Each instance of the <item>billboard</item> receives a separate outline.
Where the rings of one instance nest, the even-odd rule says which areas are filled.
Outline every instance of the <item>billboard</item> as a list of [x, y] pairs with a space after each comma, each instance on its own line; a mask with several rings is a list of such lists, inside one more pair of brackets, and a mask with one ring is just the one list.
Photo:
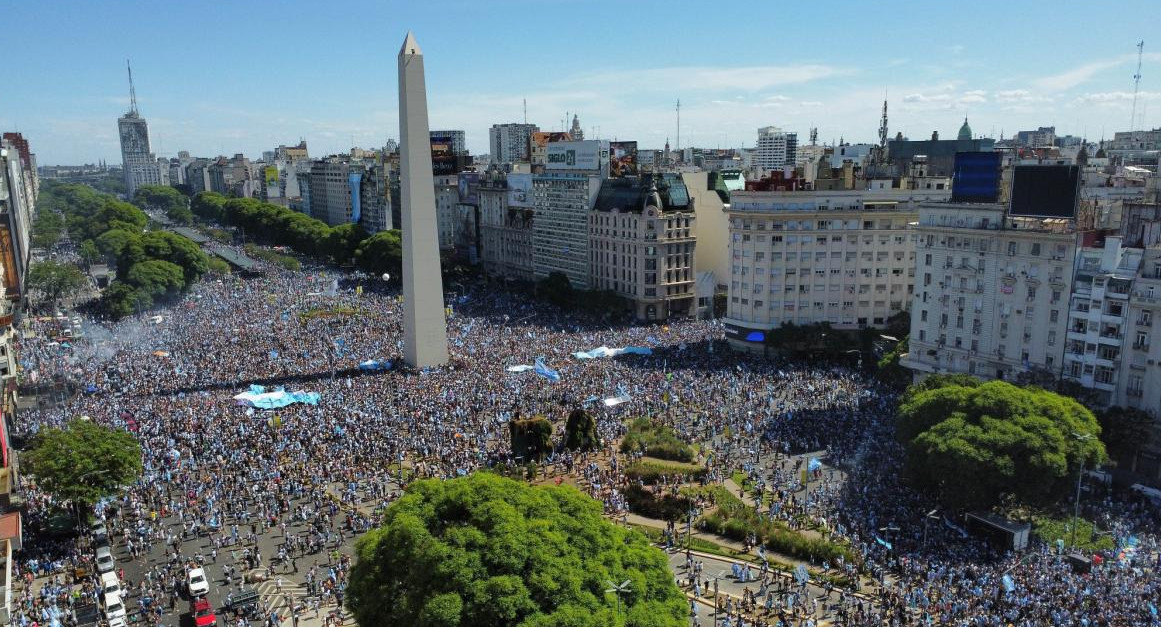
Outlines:
[[508, 195], [508, 207], [514, 207], [529, 208], [533, 206], [532, 189], [532, 174], [528, 173], [511, 173], [507, 175]]
[[360, 189], [363, 173], [360, 171], [349, 173], [348, 181], [351, 200], [351, 223], [358, 223], [361, 218], [361, 200]]
[[1080, 182], [1080, 167], [1073, 165], [1031, 165], [1029, 166], [1016, 166], [1014, 170], [1009, 214], [1013, 216], [1056, 218], [1075, 218]]
[[1001, 160], [1002, 154], [998, 152], [958, 152], [955, 157], [952, 187], [952, 202], [970, 202], [993, 203], [999, 198], [1000, 186]]
[[625, 176], [638, 176], [638, 150], [636, 141], [615, 141], [609, 143], [609, 177], [613, 178]]
[[602, 170], [608, 161], [608, 142], [599, 140], [555, 142], [547, 145], [546, 160], [546, 170], [589, 171]]
[[460, 172], [458, 175], [458, 181], [459, 203], [474, 204], [478, 204], [478, 192], [479, 174], [476, 172]]
[[268, 166], [264, 168], [265, 182], [267, 186], [276, 186], [279, 181], [279, 175], [277, 167], [273, 166]]

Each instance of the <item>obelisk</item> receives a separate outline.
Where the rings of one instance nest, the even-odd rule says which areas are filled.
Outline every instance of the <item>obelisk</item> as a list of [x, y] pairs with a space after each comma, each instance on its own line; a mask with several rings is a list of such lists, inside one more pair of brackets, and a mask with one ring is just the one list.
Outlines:
[[423, 59], [422, 53], [413, 35], [409, 31], [398, 56], [402, 225], [404, 337], [404, 359], [413, 368], [424, 368], [446, 364], [448, 360], [446, 325], [438, 244], [437, 222]]

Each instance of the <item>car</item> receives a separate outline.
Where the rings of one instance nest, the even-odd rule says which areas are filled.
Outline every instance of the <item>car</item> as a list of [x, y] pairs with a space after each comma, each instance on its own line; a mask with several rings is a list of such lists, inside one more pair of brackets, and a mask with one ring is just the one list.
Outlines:
[[110, 546], [109, 536], [107, 529], [103, 524], [99, 526], [96, 526], [91, 529], [91, 533], [93, 541], [93, 545], [96, 547], [106, 547]]
[[113, 572], [108, 572], [100, 575], [101, 588], [101, 592], [106, 595], [114, 593], [118, 594], [122, 593], [118, 576]]
[[207, 579], [203, 568], [198, 567], [190, 570], [188, 574], [187, 583], [188, 590], [191, 597], [198, 597], [206, 595], [209, 590], [209, 583]]
[[251, 588], [244, 588], [238, 591], [229, 593], [226, 598], [225, 607], [231, 612], [237, 613], [247, 617], [253, 618], [258, 616], [258, 609], [260, 598], [259, 592]]
[[126, 627], [127, 623], [125, 617], [115, 617], [107, 620], [107, 627]]
[[98, 548], [95, 553], [97, 571], [101, 574], [114, 571], [115, 565], [114, 559], [110, 549], [108, 546]]
[[195, 627], [208, 627], [216, 625], [216, 617], [212, 608], [208, 600], [203, 597], [199, 597], [194, 599], [191, 603], [190, 612], [194, 621]]
[[113, 620], [119, 618], [123, 620], [126, 615], [126, 610], [122, 599], [119, 594], [112, 593], [104, 595], [104, 612], [107, 620]]

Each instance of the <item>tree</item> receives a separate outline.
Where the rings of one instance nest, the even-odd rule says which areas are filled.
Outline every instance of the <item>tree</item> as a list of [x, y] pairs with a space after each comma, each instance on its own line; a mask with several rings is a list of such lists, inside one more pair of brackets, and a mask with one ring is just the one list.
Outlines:
[[72, 295], [86, 284], [85, 274], [73, 264], [67, 264], [50, 261], [42, 261], [32, 266], [26, 278], [26, 288], [38, 291], [55, 307], [59, 299]]
[[1121, 464], [1129, 466], [1137, 452], [1148, 446], [1153, 436], [1155, 422], [1150, 415], [1141, 409], [1114, 406], [1096, 414], [1101, 427], [1103, 440], [1110, 456]]
[[909, 336], [905, 335], [896, 345], [893, 349], [882, 357], [877, 364], [877, 369], [875, 375], [879, 380], [896, 389], [901, 389], [913, 378], [910, 370], [900, 364], [901, 356], [909, 351]]
[[223, 221], [224, 211], [224, 207], [227, 199], [219, 193], [201, 191], [192, 197], [191, 206], [192, 213], [206, 220], [217, 222]]
[[321, 251], [336, 263], [341, 265], [349, 263], [355, 255], [359, 244], [368, 237], [365, 229], [359, 224], [348, 223], [332, 227], [321, 244]]
[[207, 264], [208, 272], [210, 275], [224, 276], [228, 275], [232, 272], [229, 264], [223, 260], [215, 257], [208, 260]]
[[33, 247], [47, 249], [54, 247], [59, 242], [65, 223], [63, 217], [56, 211], [42, 207], [38, 212], [31, 231], [31, 242]]
[[[404, 625], [420, 627], [501, 627], [598, 626], [675, 627], [688, 624], [688, 608], [670, 573], [665, 555], [637, 531], [618, 527], [603, 518], [600, 504], [569, 486], [530, 486], [488, 473], [480, 473], [448, 481], [424, 480], [411, 485], [405, 495], [386, 510], [382, 527], [368, 533], [357, 544], [357, 560], [351, 574], [346, 602], [361, 627]], [[605, 592], [609, 581], [619, 582], [630, 581], [620, 599]]]
[[600, 445], [600, 441], [596, 426], [596, 422], [588, 412], [582, 408], [577, 408], [570, 413], [567, 420], [565, 430], [565, 441], [564, 445], [567, 449], [577, 451], [586, 451], [594, 449]]
[[385, 273], [395, 277], [400, 277], [402, 273], [402, 248], [401, 233], [398, 229], [379, 232], [361, 242], [357, 247], [354, 254], [357, 266], [361, 269], [375, 276], [379, 276]]
[[102, 304], [107, 314], [114, 319], [122, 318], [147, 309], [153, 305], [152, 298], [146, 293], [122, 281], [116, 280], [102, 294]]
[[552, 424], [542, 416], [535, 416], [528, 419], [513, 419], [508, 421], [513, 455], [529, 460], [539, 460], [552, 450]]
[[142, 247], [146, 258], [170, 261], [182, 269], [184, 284], [187, 288], [208, 270], [208, 257], [198, 244], [183, 236], [168, 231], [153, 231], [143, 235], [141, 239]]
[[569, 307], [575, 303], [574, 296], [574, 292], [570, 281], [566, 275], [560, 272], [552, 272], [538, 284], [538, 293], [547, 301], [552, 304], [562, 307]]
[[134, 287], [147, 295], [154, 301], [165, 298], [170, 298], [179, 293], [185, 284], [181, 267], [173, 263], [161, 260], [152, 259], [135, 263], [129, 270], [126, 277], [127, 282]]
[[39, 486], [55, 497], [71, 501], [79, 515], [102, 498], [117, 494], [121, 487], [136, 481], [142, 473], [142, 456], [140, 444], [129, 432], [102, 426], [85, 419], [74, 419], [63, 428], [46, 428], [37, 435], [30, 450], [22, 457], [28, 471], [34, 476]]
[[[152, 209], [162, 211], [173, 221], [186, 224], [192, 221], [192, 213], [189, 208], [189, 199], [178, 190], [167, 185], [142, 185], [136, 190], [133, 200], [134, 204], [144, 209]], [[183, 220], [178, 218], [188, 218]]]
[[971, 386], [951, 384], [910, 394], [900, 407], [897, 434], [907, 447], [907, 472], [918, 488], [929, 490], [949, 509], [990, 507], [1010, 497], [1026, 504], [1046, 504], [1067, 492], [1082, 463], [1089, 468], [1106, 460], [1105, 445], [1096, 437], [1101, 431], [1093, 414], [1073, 399], [1037, 388], [1020, 388], [1000, 380]]
[[99, 260], [101, 257], [101, 253], [94, 241], [91, 239], [86, 239], [78, 246], [78, 254], [84, 264], [88, 267]]

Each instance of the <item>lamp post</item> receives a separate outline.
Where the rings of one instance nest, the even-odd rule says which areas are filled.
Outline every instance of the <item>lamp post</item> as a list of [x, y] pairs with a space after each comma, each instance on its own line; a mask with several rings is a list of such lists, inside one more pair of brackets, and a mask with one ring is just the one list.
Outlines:
[[[1082, 455], [1078, 472], [1077, 487], [1074, 502], [1074, 514], [1071, 535], [1071, 545], [1075, 550], [1076, 544], [1076, 539], [1079, 516], [1079, 502], [1084, 471], [1084, 462], [1086, 458]], [[1073, 438], [1081, 442], [1085, 442], [1095, 437], [1091, 434], [1080, 434], [1072, 432]]]
[[617, 584], [610, 580], [606, 580], [606, 582], [611, 587], [604, 592], [609, 593], [614, 593], [616, 596], [617, 614], [620, 614], [620, 599], [622, 593], [626, 593], [632, 591], [629, 587], [631, 580], [626, 580], [620, 584]]
[[937, 507], [926, 514], [924, 520], [924, 525], [923, 548], [926, 548], [927, 541], [928, 535], [928, 524], [932, 518], [938, 518], [936, 515], [940, 508]]

